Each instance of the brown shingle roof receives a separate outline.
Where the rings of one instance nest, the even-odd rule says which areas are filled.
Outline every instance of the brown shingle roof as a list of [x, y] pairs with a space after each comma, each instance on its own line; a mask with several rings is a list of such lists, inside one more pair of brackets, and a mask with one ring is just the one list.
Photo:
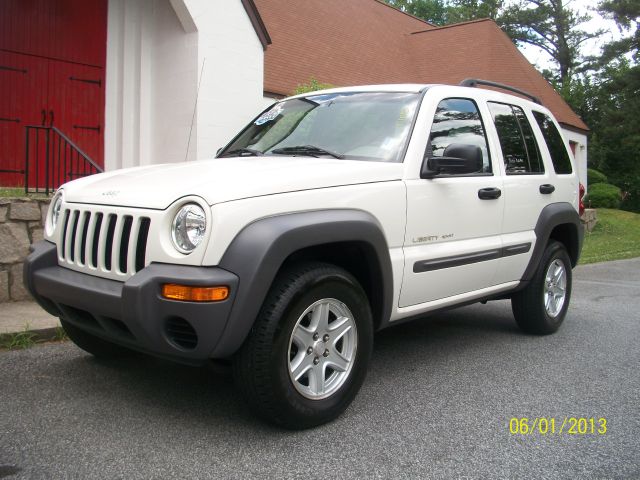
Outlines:
[[312, 76], [320, 81], [340, 86], [387, 83], [437, 83], [456, 84], [466, 77], [481, 78], [511, 85], [526, 90], [542, 99], [545, 106], [552, 111], [560, 123], [582, 130], [589, 129], [544, 78], [526, 59], [493, 21], [486, 19], [442, 27], [436, 27], [397, 10], [377, 0], [254, 0], [272, 40], [265, 53], [264, 92], [280, 95], [290, 95], [298, 84], [305, 83]]
[[406, 36], [412, 32], [430, 28], [429, 24], [399, 11], [375, 0], [255, 0], [272, 40], [265, 53], [265, 68], [264, 91], [284, 95], [290, 95], [298, 84], [307, 82], [312, 75], [319, 80], [341, 86], [368, 83], [392, 83], [406, 81], [406, 72], [411, 61], [409, 52], [406, 47]]
[[494, 21], [485, 19], [431, 29], [410, 35], [407, 40], [408, 50], [412, 52], [416, 76], [411, 78], [412, 81], [421, 82], [456, 84], [467, 77], [471, 77], [498, 82], [522, 89], [540, 98], [543, 104], [553, 112], [559, 122], [583, 130], [588, 130], [587, 126], [539, 72], [535, 69]]

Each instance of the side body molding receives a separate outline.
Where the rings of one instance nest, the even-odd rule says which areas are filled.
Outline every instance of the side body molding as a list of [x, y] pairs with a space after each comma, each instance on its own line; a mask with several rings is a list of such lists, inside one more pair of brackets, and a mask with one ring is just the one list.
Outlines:
[[572, 263], [572, 267], [576, 266], [578, 262], [584, 236], [584, 231], [578, 214], [574, 207], [569, 203], [565, 202], [559, 202], [550, 204], [543, 208], [538, 220], [534, 229], [537, 238], [533, 253], [528, 265], [522, 277], [522, 282], [529, 282], [533, 276], [543, 254], [545, 248], [550, 238], [555, 238], [564, 242], [567, 246], [568, 253]]
[[365, 211], [349, 209], [332, 209], [279, 215], [258, 220], [248, 225], [239, 233], [228, 247], [219, 264], [220, 267], [236, 274], [240, 279], [233, 309], [222, 336], [211, 355], [215, 359], [231, 355], [241, 346], [248, 334], [272, 284], [280, 268], [290, 255], [305, 248], [343, 242], [357, 243], [359, 248], [364, 252], [372, 283], [371, 295], [372, 312], [377, 325], [387, 323], [391, 313], [393, 298], [393, 275], [387, 242], [381, 225], [375, 217]]

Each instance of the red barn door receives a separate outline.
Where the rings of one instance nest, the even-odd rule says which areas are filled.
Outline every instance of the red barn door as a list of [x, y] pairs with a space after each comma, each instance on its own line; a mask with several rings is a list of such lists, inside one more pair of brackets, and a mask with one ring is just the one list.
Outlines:
[[[29, 125], [54, 126], [69, 138], [97, 164], [103, 166], [104, 119], [107, 0], [1, 0], [0, 5], [0, 186], [22, 186], [24, 181], [25, 143], [25, 127]], [[29, 171], [30, 178], [45, 178], [44, 171]], [[43, 148], [31, 145], [32, 150]]]

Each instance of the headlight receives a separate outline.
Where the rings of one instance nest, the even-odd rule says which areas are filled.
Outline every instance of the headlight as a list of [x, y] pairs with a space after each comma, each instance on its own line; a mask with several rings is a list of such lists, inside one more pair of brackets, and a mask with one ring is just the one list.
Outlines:
[[52, 236], [56, 228], [57, 224], [60, 214], [63, 201], [63, 196], [61, 191], [58, 191], [54, 197], [51, 203], [47, 217], [45, 225], [45, 229], [48, 236]]
[[192, 252], [203, 240], [206, 230], [206, 216], [204, 210], [197, 204], [190, 203], [182, 207], [175, 216], [172, 225], [172, 238], [174, 245], [180, 253], [188, 254]]

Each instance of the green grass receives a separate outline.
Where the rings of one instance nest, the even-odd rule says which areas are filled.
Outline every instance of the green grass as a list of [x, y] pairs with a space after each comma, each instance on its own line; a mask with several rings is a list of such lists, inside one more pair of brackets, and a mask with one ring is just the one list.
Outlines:
[[69, 340], [69, 339], [64, 329], [60, 326], [61, 327], [56, 327], [54, 337], [53, 335], [52, 341], [58, 342], [65, 341]]
[[27, 349], [39, 344], [67, 342], [69, 338], [64, 330], [61, 326], [51, 329], [35, 332], [29, 331], [30, 327], [28, 324], [23, 331], [12, 333], [0, 334], [0, 351], [5, 350]]
[[0, 198], [48, 198], [44, 192], [40, 193], [33, 193], [25, 194], [24, 188], [12, 188], [2, 187], [0, 190]]
[[27, 325], [24, 331], [8, 334], [2, 335], [0, 338], [0, 347], [11, 350], [16, 349], [24, 349], [32, 347], [36, 343], [36, 339], [37, 335], [29, 331], [29, 326]]
[[0, 197], [24, 197], [25, 195], [24, 188], [0, 188]]
[[583, 264], [630, 258], [640, 257], [640, 214], [620, 210], [597, 208], [597, 223], [592, 233], [586, 233], [580, 263]]

